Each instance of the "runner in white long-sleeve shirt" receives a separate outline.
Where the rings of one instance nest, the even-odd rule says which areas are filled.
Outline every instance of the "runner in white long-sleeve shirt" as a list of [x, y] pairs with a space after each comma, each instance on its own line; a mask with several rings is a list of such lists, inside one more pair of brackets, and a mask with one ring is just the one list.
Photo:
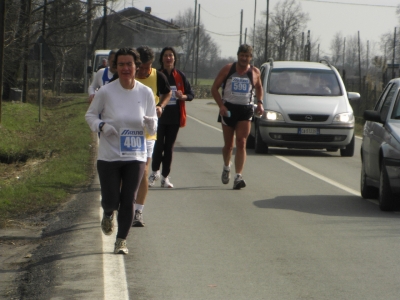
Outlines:
[[101, 227], [104, 234], [111, 235], [114, 228], [113, 219], [115, 210], [118, 210], [118, 230], [114, 253], [128, 254], [126, 239], [133, 221], [134, 214], [133, 210], [140, 182], [141, 182], [147, 160], [145, 130], [152, 136], [156, 133], [158, 120], [156, 112], [156, 106], [152, 90], [148, 87], [135, 80], [136, 69], [140, 64], [139, 55], [135, 49], [123, 48], [116, 53], [115, 59], [119, 78], [101, 88], [96, 94], [95, 100], [90, 105], [85, 117], [92, 131], [101, 133], [98, 150], [97, 166], [100, 182], [102, 199], [101, 203], [104, 211]]

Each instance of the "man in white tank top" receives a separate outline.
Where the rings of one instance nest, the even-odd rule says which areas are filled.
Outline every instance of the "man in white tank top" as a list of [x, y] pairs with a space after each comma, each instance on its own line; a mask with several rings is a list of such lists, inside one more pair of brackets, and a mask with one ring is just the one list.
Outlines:
[[[214, 82], [211, 91], [214, 98], [219, 107], [219, 116], [218, 120], [222, 125], [224, 141], [224, 146], [222, 150], [224, 163], [221, 179], [224, 184], [229, 184], [230, 174], [231, 158], [236, 135], [235, 175], [233, 189], [243, 189], [246, 185], [242, 175], [246, 158], [246, 143], [250, 130], [254, 109], [252, 98], [254, 92], [257, 100], [256, 114], [262, 114], [264, 110], [262, 105], [263, 93], [259, 69], [250, 65], [253, 50], [251, 46], [244, 44], [239, 47], [237, 54], [237, 62], [226, 65], [221, 69]], [[222, 85], [222, 96], [218, 91]]]

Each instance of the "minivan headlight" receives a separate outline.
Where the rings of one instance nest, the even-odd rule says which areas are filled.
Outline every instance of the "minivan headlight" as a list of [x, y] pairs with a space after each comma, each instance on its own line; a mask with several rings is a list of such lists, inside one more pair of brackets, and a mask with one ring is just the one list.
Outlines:
[[284, 121], [284, 119], [281, 113], [269, 110], [265, 110], [263, 114], [262, 118], [267, 120], [270, 121]]
[[354, 123], [354, 117], [353, 113], [342, 113], [337, 115], [336, 115], [333, 120], [334, 123]]

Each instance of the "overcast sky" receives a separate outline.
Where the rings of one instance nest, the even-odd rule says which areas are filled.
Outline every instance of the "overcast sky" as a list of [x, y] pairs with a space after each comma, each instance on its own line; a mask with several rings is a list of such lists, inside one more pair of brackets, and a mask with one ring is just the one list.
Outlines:
[[[303, 12], [309, 13], [309, 19], [305, 33], [306, 34], [309, 29], [313, 40], [319, 37], [320, 49], [320, 55], [330, 55], [330, 44], [335, 32], [342, 32], [343, 36], [354, 36], [359, 30], [362, 41], [369, 40], [371, 52], [374, 46], [379, 51], [378, 43], [382, 34], [393, 31], [395, 26], [400, 26], [396, 13], [396, 6], [400, 4], [400, 0], [295, 0], [301, 4]], [[201, 5], [200, 18], [206, 29], [220, 48], [222, 57], [236, 56], [236, 52], [239, 45], [240, 19], [241, 11], [243, 8], [243, 35], [246, 27], [248, 32], [253, 29], [254, 23], [255, 7], [256, 5], [256, 21], [266, 19], [262, 14], [266, 9], [267, 0], [198, 0], [197, 3]], [[151, 7], [153, 15], [165, 20], [174, 19], [180, 11], [182, 13], [190, 7], [194, 10], [195, 0], [119, 0], [117, 8], [121, 9], [133, 6], [142, 10], [147, 6]], [[279, 0], [269, 0], [269, 11], [272, 12]], [[252, 41], [247, 38], [247, 43], [252, 45]]]

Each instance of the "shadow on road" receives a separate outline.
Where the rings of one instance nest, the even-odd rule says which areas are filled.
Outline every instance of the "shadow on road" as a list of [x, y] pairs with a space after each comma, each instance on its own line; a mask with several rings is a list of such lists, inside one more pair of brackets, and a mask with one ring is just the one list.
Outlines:
[[256, 207], [260, 208], [289, 210], [319, 215], [332, 216], [368, 217], [391, 218], [395, 218], [400, 220], [400, 215], [392, 212], [382, 212], [376, 204], [357, 196], [335, 195], [312, 195], [308, 196], [279, 196], [273, 199], [259, 200], [253, 202]]

